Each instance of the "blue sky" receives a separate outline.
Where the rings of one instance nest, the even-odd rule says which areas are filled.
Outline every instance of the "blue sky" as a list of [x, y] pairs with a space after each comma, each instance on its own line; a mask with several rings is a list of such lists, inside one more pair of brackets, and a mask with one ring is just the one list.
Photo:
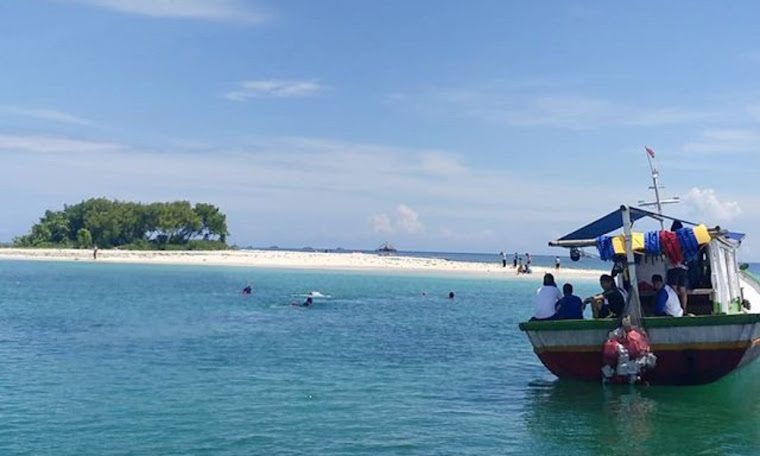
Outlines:
[[216, 203], [227, 213], [233, 241], [241, 245], [374, 248], [387, 238], [403, 249], [552, 252], [546, 242], [621, 204], [647, 198], [648, 172], [643, 146], [655, 148], [667, 194], [685, 199], [671, 213], [748, 232], [747, 255], [760, 259], [758, 181], [755, 177], [760, 133], [760, 31], [755, 24], [760, 8], [755, 2], [643, 2], [615, 5], [574, 1], [516, 2], [189, 0], [0, 0], [2, 70], [0, 76], [0, 203], [3, 207], [0, 241], [22, 234], [47, 209], [97, 196], [144, 201], [184, 199]]

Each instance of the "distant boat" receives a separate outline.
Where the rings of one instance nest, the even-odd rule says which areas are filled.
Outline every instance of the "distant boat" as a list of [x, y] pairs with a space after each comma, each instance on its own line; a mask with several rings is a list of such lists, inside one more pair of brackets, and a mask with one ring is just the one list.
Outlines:
[[381, 245], [376, 251], [381, 254], [385, 254], [387, 255], [392, 254], [397, 252], [397, 249], [392, 245], [388, 242], [387, 241]]

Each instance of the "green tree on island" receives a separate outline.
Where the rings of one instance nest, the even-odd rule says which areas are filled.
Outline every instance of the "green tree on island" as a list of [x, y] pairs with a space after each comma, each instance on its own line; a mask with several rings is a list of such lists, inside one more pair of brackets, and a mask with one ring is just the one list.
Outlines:
[[189, 201], [161, 202], [145, 204], [98, 198], [93, 198], [74, 205], [65, 205], [62, 211], [46, 211], [40, 221], [31, 228], [29, 234], [16, 238], [14, 244], [21, 247], [66, 247], [89, 248], [96, 245], [102, 248], [118, 247], [140, 249], [222, 249], [227, 247], [226, 240], [228, 233], [225, 214], [212, 204], [198, 203], [193, 207]]

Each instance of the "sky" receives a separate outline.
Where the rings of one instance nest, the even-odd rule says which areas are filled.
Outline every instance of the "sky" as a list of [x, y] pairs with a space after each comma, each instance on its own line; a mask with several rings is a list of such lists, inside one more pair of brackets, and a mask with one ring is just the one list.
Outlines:
[[0, 242], [26, 233], [45, 211], [96, 196], [145, 202], [180, 200], [215, 203], [227, 214], [232, 243], [244, 246], [375, 248], [387, 240], [403, 250], [557, 253], [546, 243], [620, 206], [652, 198], [645, 145], [654, 149], [666, 196], [681, 196], [682, 203], [667, 208], [670, 214], [748, 233], [743, 258], [760, 260], [760, 179], [756, 179], [760, 141], [760, 3], [748, 1], [723, 2], [689, 1], [619, 3], [572, 1], [522, 2], [475, 0], [469, 2], [337, 0], [0, 0], [0, 206]]

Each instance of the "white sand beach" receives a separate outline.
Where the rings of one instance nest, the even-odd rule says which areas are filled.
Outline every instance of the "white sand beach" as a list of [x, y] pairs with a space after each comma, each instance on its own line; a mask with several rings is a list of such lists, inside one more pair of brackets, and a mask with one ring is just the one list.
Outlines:
[[394, 256], [384, 256], [366, 253], [336, 253], [257, 250], [205, 251], [151, 251], [99, 250], [97, 260], [93, 260], [93, 252], [89, 250], [65, 249], [32, 249], [4, 248], [0, 251], [0, 259], [17, 260], [78, 261], [88, 262], [161, 264], [225, 266], [360, 271], [398, 271], [444, 273], [511, 278], [518, 277], [535, 280], [546, 272], [553, 272], [558, 278], [595, 279], [605, 271], [562, 268], [558, 273], [550, 268], [534, 267], [531, 275], [517, 275], [515, 270], [510, 267], [504, 268], [499, 264], [454, 261], [442, 259]]

